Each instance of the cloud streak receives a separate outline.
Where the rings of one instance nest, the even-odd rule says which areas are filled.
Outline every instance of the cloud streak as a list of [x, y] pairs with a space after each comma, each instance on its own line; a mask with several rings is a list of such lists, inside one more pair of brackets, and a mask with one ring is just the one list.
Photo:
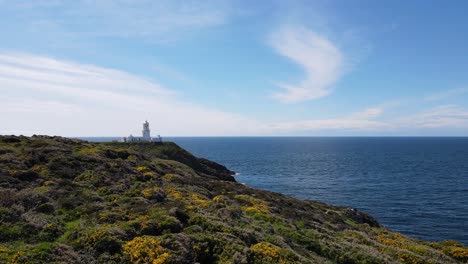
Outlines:
[[436, 93], [429, 95], [423, 98], [427, 101], [436, 101], [445, 99], [458, 95], [460, 95], [468, 93], [468, 88], [459, 88], [455, 89], [452, 89]]
[[372, 107], [353, 113], [347, 115], [343, 117], [333, 118], [304, 120], [285, 122], [272, 123], [267, 126], [277, 132], [306, 131], [322, 131], [333, 130], [364, 131], [372, 131], [385, 129], [391, 127], [391, 124], [381, 121], [376, 120], [385, 110], [381, 107]]
[[273, 97], [283, 103], [296, 103], [320, 98], [329, 94], [332, 90], [332, 86], [338, 79], [342, 73], [343, 69], [343, 56], [340, 50], [328, 39], [314, 32], [303, 27], [298, 27], [286, 26], [273, 33], [270, 39], [270, 43], [275, 50], [281, 55], [300, 65], [304, 70], [306, 76], [303, 80], [296, 84], [290, 84], [281, 82], [276, 84], [286, 91], [273, 93]]
[[118, 70], [25, 54], [0, 53], [0, 134], [46, 134], [68, 136], [123, 136], [129, 133], [138, 134], [142, 120], [147, 119], [151, 122], [153, 131], [162, 135], [179, 136], [231, 136], [254, 135], [282, 135], [335, 132], [368, 132], [405, 131], [420, 129], [427, 131], [443, 128], [468, 128], [468, 110], [454, 105], [439, 106], [419, 113], [389, 120], [381, 119], [386, 109], [385, 105], [368, 108], [339, 117], [329, 118], [315, 118], [291, 121], [274, 121], [267, 122], [238, 114], [209, 108], [182, 100], [177, 93], [155, 81]]
[[395, 124], [400, 127], [417, 128], [427, 129], [442, 128], [468, 128], [468, 109], [455, 105], [441, 105], [425, 111], [405, 117], [395, 121]]
[[181, 100], [176, 93], [154, 81], [130, 74], [122, 71], [26, 54], [0, 54], [0, 102], [0, 111], [5, 114], [0, 116], [1, 129], [0, 133], [15, 131], [19, 133], [30, 131], [37, 133], [71, 136], [125, 135], [138, 127], [142, 119], [151, 119], [154, 130], [166, 135], [265, 135], [335, 129], [363, 129], [383, 126], [379, 122], [368, 120], [377, 116], [376, 110], [366, 110], [364, 114], [335, 119], [303, 120], [292, 122], [264, 122], [236, 114], [208, 108]]
[[54, 31], [91, 37], [110, 37], [127, 38], [131, 37], [150, 38], [154, 41], [164, 41], [198, 29], [213, 27], [224, 24], [230, 17], [230, 6], [228, 1], [180, 1], [164, 0], [152, 1], [148, 0], [132, 1], [113, 1], [109, 0], [95, 1], [78, 0], [73, 2], [60, 0], [54, 1], [37, 1], [5, 2], [3, 8], [11, 10], [25, 17], [35, 18], [27, 21], [31, 30], [49, 32]]
[[202, 135], [206, 133], [214, 135], [221, 135], [225, 133], [239, 134], [242, 129], [238, 124], [245, 123], [253, 127], [252, 121], [237, 115], [207, 108], [179, 100], [174, 92], [153, 81], [121, 71], [48, 58], [22, 54], [0, 54], [0, 84], [1, 90], [0, 99], [2, 103], [0, 107], [2, 128], [10, 131], [15, 128], [25, 131], [35, 130], [41, 133], [72, 136], [81, 135], [124, 135], [128, 132], [128, 125], [146, 119], [154, 120], [159, 128], [164, 134], [181, 135]]

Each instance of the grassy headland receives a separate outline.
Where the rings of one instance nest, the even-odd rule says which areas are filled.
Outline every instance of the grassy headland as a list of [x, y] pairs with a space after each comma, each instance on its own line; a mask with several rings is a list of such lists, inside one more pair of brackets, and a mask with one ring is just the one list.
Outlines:
[[93, 143], [57, 137], [38, 136], [28, 137], [0, 136], [0, 263], [257, 263], [466, 263], [468, 259], [468, 248], [453, 241], [427, 242], [407, 237], [383, 228], [370, 216], [351, 208], [337, 207], [314, 201], [303, 201], [272, 192], [256, 190], [235, 182], [231, 171], [219, 164], [195, 157], [171, 142], [160, 144]]

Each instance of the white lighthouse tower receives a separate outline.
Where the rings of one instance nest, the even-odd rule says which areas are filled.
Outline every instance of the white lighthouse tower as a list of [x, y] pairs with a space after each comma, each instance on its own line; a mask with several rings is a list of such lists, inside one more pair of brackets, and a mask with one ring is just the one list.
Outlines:
[[128, 137], [124, 137], [119, 140], [121, 142], [133, 143], [136, 142], [145, 142], [162, 143], [162, 139], [159, 135], [155, 138], [151, 138], [149, 124], [148, 120], [143, 123], [142, 137], [136, 137], [131, 135]]
[[145, 121], [143, 124], [143, 128], [142, 133], [143, 141], [147, 141], [150, 142], [151, 140], [149, 125], [148, 121]]

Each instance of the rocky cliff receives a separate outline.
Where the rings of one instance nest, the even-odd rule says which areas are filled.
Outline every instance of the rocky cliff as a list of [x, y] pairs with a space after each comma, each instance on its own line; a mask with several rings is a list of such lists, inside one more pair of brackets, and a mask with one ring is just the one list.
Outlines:
[[383, 228], [370, 216], [351, 208], [337, 207], [318, 202], [299, 200], [276, 193], [256, 190], [235, 182], [231, 171], [219, 164], [195, 157], [173, 143], [154, 144], [94, 143], [56, 137], [39, 136], [27, 137], [0, 136], [0, 263], [277, 263], [465, 263], [468, 259], [468, 249], [454, 241], [428, 242], [413, 239]]

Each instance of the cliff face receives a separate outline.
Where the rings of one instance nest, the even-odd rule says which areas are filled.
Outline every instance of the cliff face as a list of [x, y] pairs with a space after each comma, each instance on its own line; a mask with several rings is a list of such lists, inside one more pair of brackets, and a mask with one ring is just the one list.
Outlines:
[[453, 241], [433, 243], [409, 238], [381, 227], [373, 218], [352, 208], [337, 207], [317, 202], [297, 200], [277, 193], [256, 190], [235, 182], [230, 171], [220, 164], [196, 157], [172, 143], [155, 144], [93, 143], [55, 137], [22, 137], [0, 136], [0, 262], [21, 263], [274, 263], [460, 263], [468, 261], [468, 249]]

